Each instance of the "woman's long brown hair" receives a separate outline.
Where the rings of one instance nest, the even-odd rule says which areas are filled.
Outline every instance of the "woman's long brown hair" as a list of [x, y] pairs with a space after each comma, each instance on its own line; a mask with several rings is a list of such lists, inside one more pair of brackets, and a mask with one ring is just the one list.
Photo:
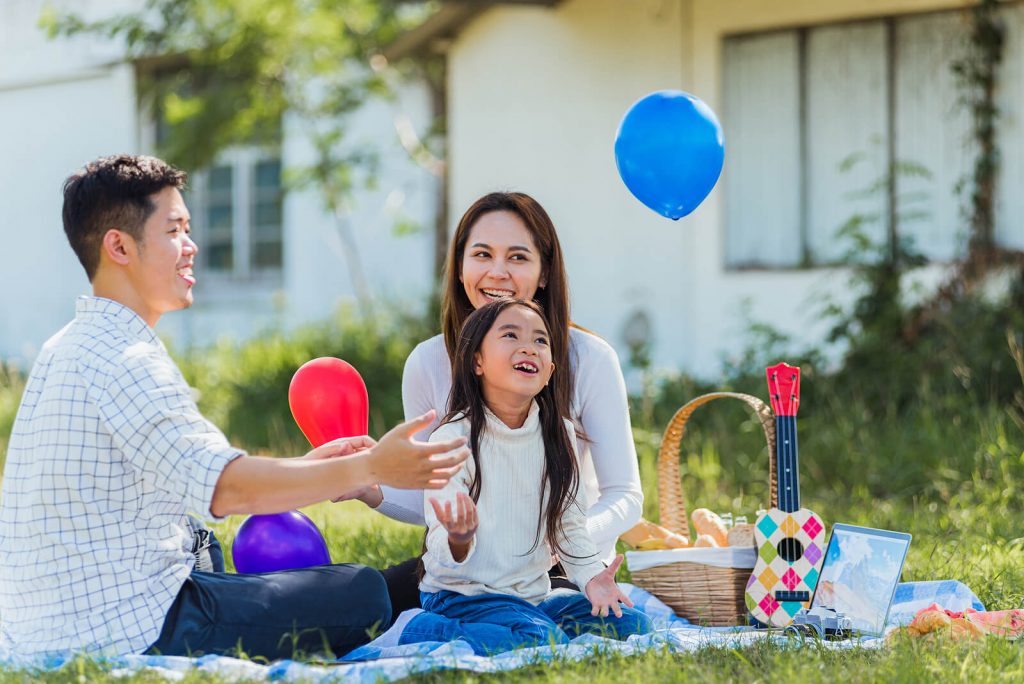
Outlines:
[[460, 278], [465, 248], [472, 229], [482, 216], [497, 211], [507, 211], [518, 216], [526, 226], [540, 255], [542, 280], [546, 285], [537, 289], [534, 299], [543, 309], [552, 343], [553, 359], [557, 371], [551, 381], [559, 406], [571, 407], [574, 369], [569, 357], [570, 296], [562, 251], [552, 220], [542, 206], [530, 196], [520, 192], [494, 192], [481, 197], [469, 207], [460, 220], [451, 242], [446, 264], [445, 287], [442, 304], [442, 329], [449, 358], [454, 362], [460, 333], [466, 320], [474, 310]]
[[[485, 337], [503, 311], [514, 306], [520, 306], [536, 312], [551, 330], [542, 308], [535, 301], [519, 300], [502, 300], [488, 303], [468, 316], [458, 339], [452, 367], [452, 388], [448, 412], [440, 424], [466, 419], [470, 422], [469, 448], [475, 460], [476, 472], [470, 487], [470, 495], [474, 502], [478, 501], [482, 485], [482, 473], [486, 454], [481, 454], [478, 447], [485, 427], [485, 404], [481, 381], [476, 372], [476, 355], [480, 350]], [[539, 406], [539, 417], [544, 447], [545, 467], [541, 485], [541, 501], [547, 493], [547, 500], [543, 510], [538, 511], [537, 535], [531, 553], [542, 540], [547, 541], [555, 552], [567, 558], [576, 557], [562, 549], [559, 543], [562, 516], [577, 497], [579, 486], [578, 466], [564, 419], [569, 418], [569, 410], [550, 381], [535, 398]], [[552, 335], [552, 356], [564, 351], [564, 340], [556, 342]], [[563, 371], [556, 363], [554, 377]]]

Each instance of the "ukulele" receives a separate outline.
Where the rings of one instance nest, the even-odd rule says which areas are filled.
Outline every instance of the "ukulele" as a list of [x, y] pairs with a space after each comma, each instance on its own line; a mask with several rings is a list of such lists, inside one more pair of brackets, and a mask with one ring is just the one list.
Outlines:
[[825, 528], [821, 518], [810, 510], [800, 508], [796, 416], [799, 403], [799, 368], [782, 363], [766, 368], [771, 404], [776, 417], [776, 433], [778, 506], [762, 513], [758, 518], [754, 528], [755, 543], [758, 549], [756, 564], [746, 587], [745, 603], [753, 618], [767, 626], [784, 627], [790, 625], [799, 610], [808, 606], [818, 580], [824, 554]]

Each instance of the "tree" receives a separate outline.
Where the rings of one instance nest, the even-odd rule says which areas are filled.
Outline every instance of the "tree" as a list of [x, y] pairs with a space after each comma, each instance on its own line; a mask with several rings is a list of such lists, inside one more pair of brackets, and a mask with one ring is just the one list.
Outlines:
[[[428, 64], [407, 63], [394, 67], [381, 56], [382, 48], [435, 11], [434, 3], [397, 0], [143, 0], [138, 11], [89, 22], [79, 16], [48, 11], [41, 21], [52, 37], [88, 34], [124, 41], [128, 58], [139, 64], [140, 99], [167, 124], [158, 142], [158, 154], [187, 170], [207, 167], [224, 148], [239, 144], [277, 145], [285, 115], [302, 126], [316, 149], [316, 163], [288, 172], [290, 188], [316, 187], [343, 240], [351, 278], [364, 314], [371, 314], [371, 297], [348, 216], [353, 191], [375, 180], [376, 158], [374, 150], [352, 146], [346, 138], [346, 116], [370, 98], [391, 96], [395, 79], [411, 73], [436, 80], [437, 69]], [[405, 132], [403, 143], [416, 160], [437, 168], [438, 163], [420, 139]]]

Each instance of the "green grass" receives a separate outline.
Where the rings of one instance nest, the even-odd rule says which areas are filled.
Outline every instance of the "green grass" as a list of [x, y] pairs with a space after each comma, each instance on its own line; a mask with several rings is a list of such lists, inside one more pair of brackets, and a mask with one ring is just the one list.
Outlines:
[[[800, 447], [804, 504], [820, 513], [827, 522], [844, 522], [911, 531], [914, 535], [903, 580], [962, 579], [992, 610], [1024, 607], [1024, 422], [1019, 405], [976, 405], [960, 397], [924, 398], [898, 416], [877, 414], [855, 401], [826, 398], [801, 406]], [[526, 680], [588, 683], [651, 680], [719, 682], [948, 681], [1024, 681], [1024, 641], [1013, 643], [995, 639], [959, 644], [942, 637], [897, 640], [880, 650], [829, 651], [810, 648], [792, 650], [765, 644], [743, 649], [708, 648], [688, 656], [654, 652], [630, 658], [602, 654], [583, 662], [558, 662], [490, 676], [445, 671], [413, 678], [418, 681]], [[697, 412], [683, 441], [681, 458], [688, 506], [751, 515], [767, 498], [766, 448], [758, 426], [742, 409], [717, 402]], [[422, 531], [387, 519], [352, 502], [342, 504], [322, 504], [304, 509], [325, 533], [333, 559], [384, 567], [418, 553]], [[657, 520], [656, 455], [661, 425], [636, 429], [647, 517]], [[112, 681], [116, 678], [84, 660], [53, 673], [0, 672], [0, 681]], [[243, 517], [234, 517], [216, 526], [227, 549]], [[117, 682], [158, 681], [153, 675], [139, 674]], [[185, 681], [224, 681], [209, 675], [191, 675]]]

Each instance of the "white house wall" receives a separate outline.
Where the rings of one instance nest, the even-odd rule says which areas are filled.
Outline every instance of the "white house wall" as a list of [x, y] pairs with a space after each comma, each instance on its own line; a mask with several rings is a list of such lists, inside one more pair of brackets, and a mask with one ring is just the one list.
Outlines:
[[652, 320], [659, 361], [692, 358], [694, 310], [691, 292], [699, 286], [691, 261], [701, 237], [692, 217], [675, 223], [654, 215], [631, 197], [616, 173], [612, 144], [619, 122], [630, 104], [653, 90], [680, 85], [684, 77], [682, 16], [678, 2], [590, 0], [563, 3], [557, 10], [508, 6], [489, 11], [463, 31], [450, 52], [449, 93], [450, 205], [454, 220], [480, 195], [493, 190], [519, 190], [536, 197], [552, 216], [561, 238], [569, 271], [575, 320], [605, 337], [619, 349], [624, 361], [623, 327], [633, 312], [644, 311]]
[[1001, 176], [996, 199], [997, 211], [997, 238], [1007, 246], [1024, 250], [1024, 190], [1024, 105], [1024, 49], [1024, 4], [1003, 8], [1010, 20], [1006, 22], [1008, 30], [1004, 57], [1001, 66], [1001, 87], [996, 97], [1001, 113], [999, 122], [1001, 155]]
[[[772, 113], [731, 110], [729, 91], [741, 101], [742, 88], [731, 91], [723, 84], [724, 39], [728, 36], [963, 7], [957, 0], [633, 0], [566, 0], [555, 7], [503, 7], [490, 10], [461, 32], [450, 51], [451, 208], [455, 215], [482, 193], [495, 188], [515, 188], [534, 194], [553, 215], [567, 253], [575, 320], [605, 336], [625, 355], [623, 328], [634, 309], [645, 309], [653, 319], [655, 365], [682, 368], [706, 376], [715, 373], [723, 357], [741, 351], [746, 317], [767, 322], [809, 343], [822, 339], [827, 325], [818, 316], [826, 300], [850, 301], [844, 269], [728, 270], [724, 265], [724, 196], [730, 186], [730, 174], [756, 172], [731, 166], [730, 150], [743, 143], [725, 129], [726, 153], [723, 179], [707, 201], [690, 216], [674, 223], [646, 209], [630, 195], [617, 176], [611, 144], [619, 121], [636, 98], [667, 87], [686, 90], [706, 100], [725, 122], [736, 116], [772, 117]], [[843, 108], [840, 86], [832, 99], [820, 98], [818, 119], [808, 133], [811, 143], [835, 145], [822, 163], [832, 165], [852, 151], [829, 125], [829, 112]], [[787, 156], [794, 135], [779, 129], [776, 140], [762, 141], [777, 166], [763, 168], [766, 194], [774, 184], [794, 182]], [[838, 226], [856, 205], [808, 205], [810, 219]], [[757, 249], [768, 258], [778, 248], [778, 216], [760, 216], [768, 237]], [[824, 89], [831, 72], [845, 66], [834, 59], [813, 65], [808, 77]], [[876, 159], [859, 173], [827, 191], [841, 193], [885, 167]], [[883, 123], [871, 117], [853, 131], [859, 140], [870, 140]], [[862, 73], [863, 91], [852, 97], [869, 97], [881, 88], [870, 73]], [[827, 258], [842, 251], [826, 239], [810, 246]], [[820, 56], [830, 38], [823, 34], [808, 50]], [[917, 276], [933, 282], [942, 272], [939, 266]], [[953, 156], [958, 149], [944, 143], [932, 153]], [[1000, 206], [1007, 208], [1019, 193], [1005, 193]], [[1005, 174], [1021, 174], [1015, 165]]]
[[[395, 118], [407, 117], [416, 131], [426, 131], [432, 122], [429, 95], [424, 85], [411, 84], [401, 87], [394, 102], [376, 101], [366, 103], [348, 122], [347, 140], [378, 152], [380, 161], [375, 188], [357, 188], [349, 202], [346, 217], [376, 309], [422, 310], [432, 287], [433, 224], [439, 180], [413, 163], [400, 144], [395, 130]], [[244, 338], [266, 331], [286, 329], [327, 319], [346, 304], [355, 312], [356, 295], [337, 221], [326, 209], [323, 198], [315, 187], [287, 193], [283, 209], [284, 255], [282, 281], [279, 287], [256, 287], [218, 282], [214, 287], [204, 287], [204, 273], [197, 273], [196, 304], [186, 313], [173, 313], [162, 320], [159, 329], [183, 345], [205, 345], [220, 337]], [[287, 117], [281, 158], [285, 173], [313, 162], [316, 156], [305, 123]], [[401, 219], [413, 220], [419, 231], [398, 236], [393, 228]]]
[[[395, 118], [409, 117], [416, 131], [426, 131], [431, 125], [430, 96], [425, 86], [412, 84], [400, 90], [397, 102], [369, 101], [352, 119], [350, 137], [354, 143], [376, 149], [381, 160], [376, 188], [358, 191], [348, 221], [358, 245], [364, 270], [380, 307], [423, 305], [432, 285], [433, 234], [439, 180], [411, 162], [395, 134]], [[289, 312], [295, 321], [321, 319], [339, 302], [352, 301], [356, 295], [347, 267], [337, 221], [325, 211], [319, 191], [312, 189], [288, 195], [285, 208]], [[295, 167], [313, 162], [313, 150], [298, 125], [291, 121], [284, 151], [285, 167]], [[396, 236], [393, 226], [403, 217], [417, 222], [418, 233]]]
[[[61, 189], [64, 179], [85, 161], [110, 152], [135, 149], [137, 142], [134, 77], [130, 67], [109, 64], [115, 53], [110, 44], [76, 40], [50, 43], [36, 27], [40, 4], [34, 0], [13, 0], [0, 3], [0, 166], [0, 204], [4, 217], [0, 230], [5, 248], [2, 270], [8, 292], [0, 309], [0, 357], [24, 363], [34, 357], [41, 343], [74, 316], [74, 296], [87, 290], [86, 276], [63, 236], [61, 218]], [[93, 10], [98, 3], [81, 3], [83, 13]]]

